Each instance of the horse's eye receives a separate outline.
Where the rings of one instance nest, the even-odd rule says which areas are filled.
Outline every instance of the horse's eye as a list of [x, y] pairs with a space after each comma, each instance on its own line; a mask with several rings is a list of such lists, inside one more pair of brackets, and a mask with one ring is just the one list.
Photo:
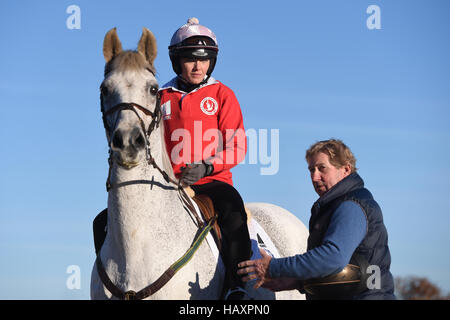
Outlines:
[[158, 91], [158, 87], [154, 86], [150, 87], [150, 92], [152, 95], [156, 95]]

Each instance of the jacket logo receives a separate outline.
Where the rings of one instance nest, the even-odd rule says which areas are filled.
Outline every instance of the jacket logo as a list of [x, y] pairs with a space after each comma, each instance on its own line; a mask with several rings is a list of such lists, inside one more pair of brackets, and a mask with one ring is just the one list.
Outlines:
[[217, 112], [218, 108], [218, 104], [216, 100], [211, 97], [207, 97], [203, 99], [200, 104], [200, 107], [203, 112], [208, 115], [213, 115]]
[[168, 101], [162, 105], [161, 104], [161, 108], [162, 116], [163, 120], [167, 120], [171, 119], [171, 102], [170, 100]]

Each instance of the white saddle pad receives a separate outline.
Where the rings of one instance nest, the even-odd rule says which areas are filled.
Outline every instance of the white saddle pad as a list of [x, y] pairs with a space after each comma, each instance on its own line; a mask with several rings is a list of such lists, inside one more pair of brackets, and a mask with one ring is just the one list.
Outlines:
[[255, 219], [251, 219], [248, 225], [249, 232], [252, 245], [252, 249], [253, 253], [251, 258], [252, 260], [261, 258], [261, 253], [260, 255], [259, 248], [264, 249], [268, 254], [275, 258], [279, 258], [280, 256], [278, 251], [268, 235]]
[[[280, 256], [278, 251], [268, 235], [255, 219], [252, 218], [248, 223], [248, 227], [251, 243], [252, 253], [251, 260], [260, 259], [261, 255], [259, 249], [259, 248], [263, 248], [270, 255], [275, 258], [279, 258]], [[221, 257], [220, 257], [218, 248], [211, 234], [212, 233], [208, 233], [206, 240], [215, 258], [218, 262], [220, 268], [224, 270], [223, 263]], [[202, 216], [198, 207], [195, 201], [191, 201], [200, 217]]]

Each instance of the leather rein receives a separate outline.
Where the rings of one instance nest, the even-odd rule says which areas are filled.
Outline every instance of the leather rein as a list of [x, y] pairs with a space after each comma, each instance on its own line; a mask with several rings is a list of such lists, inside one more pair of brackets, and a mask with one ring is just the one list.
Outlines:
[[[103, 104], [103, 100], [101, 95], [101, 108], [103, 123], [110, 141], [112, 132], [107, 120], [109, 115], [126, 110], [130, 110], [134, 112], [138, 119], [145, 136], [146, 162], [159, 171], [167, 183], [172, 183], [176, 185], [178, 192], [183, 204], [195, 219], [199, 230], [192, 244], [185, 254], [169, 267], [158, 279], [148, 286], [137, 292], [131, 290], [126, 292], [118, 288], [110, 279], [107, 274], [99, 254], [96, 259], [96, 265], [99, 276], [106, 288], [116, 297], [123, 300], [140, 300], [149, 297], [163, 287], [184, 265], [188, 263], [213, 226], [216, 219], [215, 215], [206, 225], [201, 218], [200, 218], [189, 196], [181, 185], [181, 178], [178, 182], [171, 178], [167, 173], [158, 166], [151, 154], [150, 145], [150, 136], [154, 129], [159, 127], [162, 116], [160, 104], [160, 97], [158, 93], [157, 96], [156, 106], [153, 112], [146, 108], [136, 103], [119, 103], [106, 111]], [[106, 183], [106, 188], [108, 192], [114, 187], [110, 181], [111, 172], [113, 159], [112, 160], [111, 143], [109, 141], [109, 156], [108, 160], [109, 166], [108, 177]], [[141, 110], [145, 114], [151, 116], [152, 120], [147, 129], [143, 121], [136, 109]], [[117, 115], [116, 122], [113, 129], [116, 127], [119, 116]]]

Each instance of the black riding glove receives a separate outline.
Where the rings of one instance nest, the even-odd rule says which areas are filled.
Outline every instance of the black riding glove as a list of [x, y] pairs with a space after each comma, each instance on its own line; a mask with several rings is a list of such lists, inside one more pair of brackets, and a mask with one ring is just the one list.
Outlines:
[[213, 172], [214, 169], [212, 164], [207, 164], [209, 163], [201, 162], [203, 163], [192, 164], [188, 164], [187, 167], [181, 167], [182, 174], [181, 179], [181, 181], [182, 185], [187, 186], [191, 185], [195, 183], [202, 178], [209, 175]]

